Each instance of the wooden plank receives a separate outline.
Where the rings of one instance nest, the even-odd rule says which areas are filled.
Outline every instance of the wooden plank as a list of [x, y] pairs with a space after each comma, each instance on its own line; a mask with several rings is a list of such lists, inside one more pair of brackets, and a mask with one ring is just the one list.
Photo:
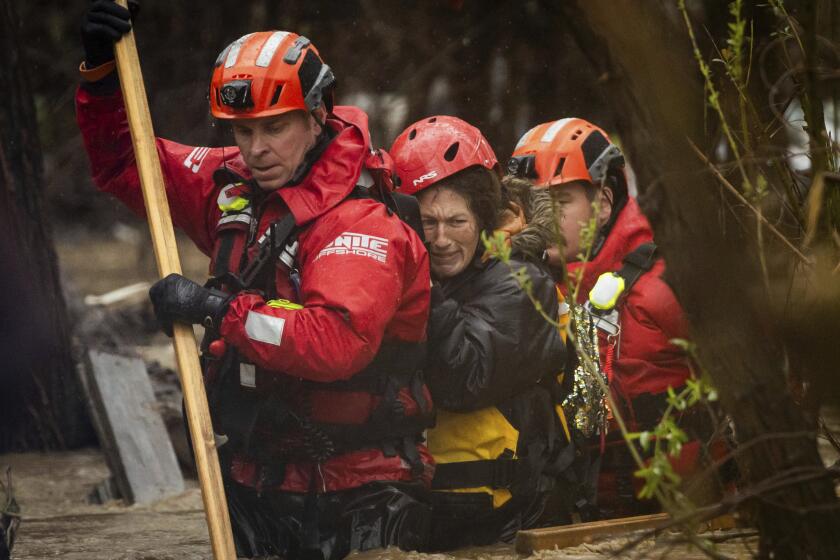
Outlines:
[[516, 551], [521, 554], [532, 554], [534, 551], [575, 546], [591, 541], [596, 537], [601, 537], [641, 530], [654, 529], [666, 525], [671, 519], [667, 513], [657, 514], [582, 523], [564, 526], [543, 528], [519, 531], [516, 538]]
[[144, 363], [138, 359], [119, 356], [91, 349], [88, 353], [89, 366], [85, 372], [85, 379], [97, 431], [109, 465], [121, 494], [128, 503], [147, 503], [184, 491], [184, 481], [169, 437], [157, 408], [157, 404]]
[[[667, 513], [613, 519], [569, 525], [519, 531], [516, 538], [516, 550], [521, 554], [531, 554], [538, 550], [572, 547], [593, 541], [597, 537], [605, 537], [618, 535], [636, 531], [661, 528], [669, 524], [672, 519]], [[731, 515], [727, 514], [715, 518], [707, 522], [701, 527], [701, 531], [733, 529], [738, 526], [737, 520]]]

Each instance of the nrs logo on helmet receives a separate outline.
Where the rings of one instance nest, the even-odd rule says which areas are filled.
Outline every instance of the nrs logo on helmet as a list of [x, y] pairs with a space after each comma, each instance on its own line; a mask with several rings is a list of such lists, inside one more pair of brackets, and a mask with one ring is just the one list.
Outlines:
[[421, 185], [424, 181], [435, 178], [438, 174], [436, 170], [431, 172], [423, 175], [416, 179], [412, 181], [413, 186]]

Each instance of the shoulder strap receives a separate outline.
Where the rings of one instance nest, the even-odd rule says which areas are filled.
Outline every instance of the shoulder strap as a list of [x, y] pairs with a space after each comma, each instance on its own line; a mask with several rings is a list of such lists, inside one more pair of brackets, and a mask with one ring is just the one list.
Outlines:
[[[393, 192], [383, 188], [378, 189], [376, 185], [368, 187], [363, 185], [357, 185], [348, 198], [365, 199], [370, 199], [378, 201], [385, 205], [390, 214], [395, 214], [415, 231], [422, 241], [425, 242], [421, 218], [420, 214], [419, 203], [414, 196]], [[374, 192], [374, 188], [378, 190], [378, 194]]]
[[394, 210], [402, 220], [408, 224], [418, 235], [425, 244], [424, 234], [418, 199], [413, 196], [401, 193], [391, 192], [390, 197], [393, 201], [395, 207]]
[[628, 294], [632, 287], [641, 276], [652, 268], [657, 259], [657, 246], [652, 242], [641, 245], [625, 256], [622, 262], [623, 267], [614, 273], [623, 278], [625, 283], [624, 294]]
[[258, 248], [253, 259], [246, 266], [241, 275], [241, 281], [244, 287], [251, 287], [262, 271], [265, 265], [272, 262], [274, 257], [278, 256], [296, 231], [297, 227], [294, 216], [289, 212], [281, 219], [271, 224], [264, 235], [258, 242]]

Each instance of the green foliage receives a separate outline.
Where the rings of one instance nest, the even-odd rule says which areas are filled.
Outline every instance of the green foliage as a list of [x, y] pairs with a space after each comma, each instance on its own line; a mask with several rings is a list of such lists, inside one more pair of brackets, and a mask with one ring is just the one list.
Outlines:
[[546, 321], [558, 328], [559, 324], [543, 307], [541, 302], [534, 296], [533, 283], [525, 267], [513, 268], [510, 262], [511, 254], [511, 247], [505, 232], [497, 231], [491, 236], [486, 234], [486, 232], [481, 232], [481, 239], [487, 255], [492, 258], [495, 258], [509, 267], [512, 276], [516, 281], [520, 288], [524, 291], [534, 307]]
[[581, 252], [577, 256], [580, 261], [588, 261], [589, 258], [598, 233], [598, 227], [596, 218], [599, 208], [599, 204], [593, 201], [592, 206], [593, 211], [592, 216], [587, 223], [583, 224], [580, 231]]

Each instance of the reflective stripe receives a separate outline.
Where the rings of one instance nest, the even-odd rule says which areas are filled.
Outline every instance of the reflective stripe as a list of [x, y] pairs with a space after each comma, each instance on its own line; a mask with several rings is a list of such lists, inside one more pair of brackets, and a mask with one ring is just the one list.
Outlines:
[[281, 318], [263, 314], [253, 311], [249, 311], [245, 325], [245, 331], [249, 338], [255, 341], [262, 342], [278, 346], [281, 344], [283, 332], [285, 324], [285, 320]]
[[565, 118], [557, 121], [550, 126], [543, 135], [540, 141], [543, 142], [549, 142], [553, 141], [557, 134], [572, 118]]
[[227, 55], [225, 63], [225, 68], [229, 68], [236, 64], [240, 50], [245, 41], [254, 33], [250, 33], [240, 38], [230, 45], [230, 49]]
[[299, 245], [297, 240], [290, 245], [287, 245], [279, 257], [279, 260], [289, 268], [293, 268], [295, 255], [296, 256]]
[[221, 51], [216, 60], [214, 64], [214, 66], [219, 66], [226, 57], [230, 49], [230, 45], [229, 44], [226, 48]]
[[239, 213], [223, 216], [218, 223], [220, 225], [229, 223], [234, 222], [239, 222], [247, 224], [250, 224], [251, 220], [251, 216], [249, 212], [245, 212]]
[[535, 131], [537, 127], [533, 127], [524, 134], [519, 140], [515, 147], [515, 149], [517, 149], [524, 145], [533, 132]]
[[269, 65], [275, 54], [277, 49], [282, 41], [287, 37], [289, 33], [285, 31], [277, 31], [271, 35], [262, 48], [258, 56], [255, 65], [261, 67], [266, 67]]
[[374, 185], [374, 180], [371, 174], [367, 168], [363, 168], [361, 172], [360, 176], [357, 182], [357, 186], [368, 188]]
[[240, 363], [240, 385], [242, 386], [254, 388], [256, 387], [256, 374], [255, 365], [246, 363]]

